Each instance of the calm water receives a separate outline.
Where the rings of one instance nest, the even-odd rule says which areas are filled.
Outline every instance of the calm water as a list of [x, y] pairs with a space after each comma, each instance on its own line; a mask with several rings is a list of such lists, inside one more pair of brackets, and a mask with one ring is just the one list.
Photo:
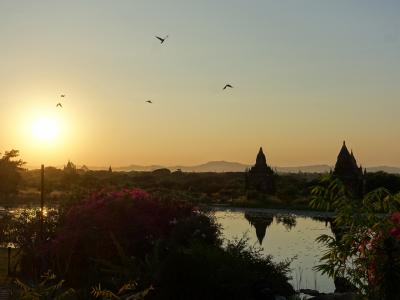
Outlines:
[[295, 258], [291, 265], [293, 279], [290, 281], [295, 289], [304, 288], [316, 289], [322, 292], [333, 292], [335, 287], [332, 279], [313, 270], [313, 266], [317, 265], [324, 249], [324, 248], [314, 240], [321, 234], [332, 235], [329, 223], [324, 221], [325, 215], [317, 217], [313, 212], [296, 212], [292, 213], [273, 210], [258, 210], [225, 209], [223, 210], [215, 210], [215, 216], [217, 220], [223, 227], [223, 234], [226, 239], [240, 238], [246, 235], [249, 239], [251, 244], [262, 247], [263, 253], [272, 255], [274, 260], [278, 262], [290, 258]]

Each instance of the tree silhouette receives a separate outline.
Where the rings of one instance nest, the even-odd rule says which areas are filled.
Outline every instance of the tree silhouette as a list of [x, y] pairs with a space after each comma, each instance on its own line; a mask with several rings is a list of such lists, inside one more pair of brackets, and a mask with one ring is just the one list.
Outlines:
[[19, 156], [19, 151], [13, 149], [10, 151], [6, 151], [0, 160], [0, 198], [6, 198], [12, 194], [16, 194], [18, 191], [18, 187], [21, 182], [21, 176], [20, 172], [24, 169], [21, 167], [26, 163], [21, 160], [16, 158]]

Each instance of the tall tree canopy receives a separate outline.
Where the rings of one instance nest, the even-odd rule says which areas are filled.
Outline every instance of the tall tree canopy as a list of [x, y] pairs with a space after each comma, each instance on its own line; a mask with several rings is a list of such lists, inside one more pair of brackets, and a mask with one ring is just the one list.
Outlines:
[[19, 151], [14, 149], [10, 151], [6, 151], [0, 159], [0, 197], [4, 197], [17, 193], [18, 189], [18, 185], [20, 184], [21, 180], [21, 176], [20, 172], [23, 170], [22, 166], [26, 163], [18, 158], [19, 154]]

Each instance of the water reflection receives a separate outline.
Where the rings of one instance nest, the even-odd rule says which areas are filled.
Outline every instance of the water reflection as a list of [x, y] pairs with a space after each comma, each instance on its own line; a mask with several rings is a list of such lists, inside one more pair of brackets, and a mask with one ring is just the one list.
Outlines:
[[265, 236], [267, 227], [270, 226], [273, 221], [273, 216], [269, 214], [264, 214], [260, 213], [256, 214], [256, 213], [245, 212], [244, 217], [248, 220], [250, 225], [254, 227], [256, 231], [256, 235], [260, 245], [262, 245], [263, 240]]
[[278, 262], [287, 259], [294, 259], [291, 265], [292, 271], [292, 278], [291, 282], [295, 289], [304, 288], [318, 289], [322, 292], [333, 292], [335, 287], [332, 279], [313, 270], [313, 267], [319, 263], [319, 259], [322, 255], [324, 248], [314, 240], [320, 235], [325, 234], [332, 235], [329, 219], [327, 215], [318, 215], [314, 212], [282, 212], [275, 210], [258, 210], [253, 209], [245, 210], [233, 209], [235, 210], [218, 210], [214, 212], [217, 220], [223, 227], [223, 236], [228, 239], [241, 238], [244, 234], [249, 238], [250, 243], [261, 246], [264, 254], [272, 255], [274, 260]]
[[276, 216], [276, 220], [278, 224], [281, 223], [283, 224], [287, 231], [289, 231], [296, 226], [297, 222], [296, 223], [296, 218], [294, 214], [279, 214], [277, 215]]

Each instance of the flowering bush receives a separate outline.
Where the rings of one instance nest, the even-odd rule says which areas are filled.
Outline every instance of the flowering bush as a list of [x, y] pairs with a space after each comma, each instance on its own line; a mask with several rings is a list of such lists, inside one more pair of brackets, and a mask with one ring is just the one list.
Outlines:
[[400, 299], [400, 240], [400, 194], [393, 195], [385, 189], [378, 189], [367, 194], [361, 201], [353, 199], [347, 189], [339, 180], [328, 177], [322, 180], [321, 184], [313, 189], [312, 193], [313, 197], [311, 204], [314, 208], [322, 208], [334, 210], [335, 216], [332, 227], [335, 236], [322, 235], [317, 239], [328, 247], [322, 259], [323, 263], [317, 267], [317, 269], [335, 278], [346, 278], [358, 289], [360, 293], [366, 295], [371, 299]]
[[366, 272], [366, 277], [370, 294], [380, 295], [384, 290], [387, 293], [394, 290], [398, 290], [397, 284], [392, 284], [400, 281], [400, 237], [398, 233], [400, 225], [396, 222], [393, 222], [399, 214], [398, 212], [392, 214], [392, 216], [382, 220], [380, 224], [376, 226], [374, 230], [368, 230], [358, 244], [358, 253], [357, 253], [360, 264], [364, 265]]
[[93, 262], [97, 260], [115, 261], [116, 257], [116, 249], [112, 239], [114, 238], [129, 255], [142, 258], [152, 249], [156, 241], [167, 237], [177, 222], [185, 219], [194, 214], [195, 210], [192, 206], [178, 202], [159, 201], [141, 189], [127, 189], [120, 191], [102, 191], [93, 193], [85, 200], [71, 207], [64, 217], [55, 238], [45, 245], [45, 251], [53, 265], [48, 266], [62, 274], [66, 274], [68, 281], [76, 283], [90, 280], [90, 276], [96, 277], [96, 270], [93, 270]]

